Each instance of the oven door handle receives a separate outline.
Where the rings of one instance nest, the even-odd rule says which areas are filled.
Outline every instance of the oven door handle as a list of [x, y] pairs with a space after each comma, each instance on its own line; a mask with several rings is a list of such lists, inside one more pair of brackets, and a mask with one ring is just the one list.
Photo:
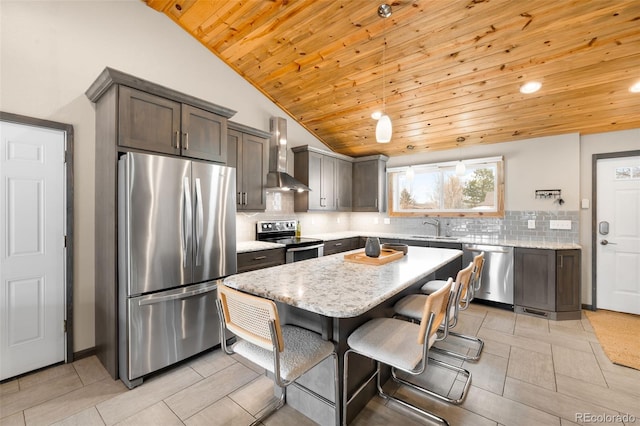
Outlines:
[[288, 248], [287, 251], [288, 252], [294, 252], [311, 250], [315, 249], [322, 248], [324, 247], [324, 243], [320, 244], [311, 246], [297, 247]]

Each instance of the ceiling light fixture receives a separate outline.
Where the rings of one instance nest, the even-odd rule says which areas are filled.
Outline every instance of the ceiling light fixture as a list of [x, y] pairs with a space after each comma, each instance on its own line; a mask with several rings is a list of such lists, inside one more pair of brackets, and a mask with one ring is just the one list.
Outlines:
[[539, 82], [535, 81], [531, 81], [524, 84], [524, 85], [520, 87], [520, 92], [524, 94], [529, 94], [537, 92], [541, 87], [543, 85]]
[[407, 170], [405, 172], [406, 177], [409, 182], [413, 181], [415, 175], [414, 168], [413, 170], [412, 166], [409, 166]]
[[[455, 171], [457, 176], [463, 176], [466, 172], [466, 166], [462, 160], [461, 158], [456, 164]], [[461, 136], [456, 139], [458, 143], [458, 150], [460, 154], [460, 144], [465, 141], [465, 138]]]
[[632, 93], [640, 93], [640, 81], [639, 81], [635, 83], [629, 88], [629, 91]]
[[[376, 127], [376, 141], [379, 143], [386, 143], [390, 142], [392, 133], [392, 124], [390, 119], [386, 112], [385, 83], [386, 41], [386, 35], [385, 27], [383, 27], [384, 42], [383, 47], [382, 72], [382, 81], [383, 85], [382, 90], [383, 103], [382, 108], [382, 113], [379, 118]], [[378, 16], [385, 19], [391, 16], [392, 11], [390, 5], [386, 4], [383, 4], [378, 7]]]

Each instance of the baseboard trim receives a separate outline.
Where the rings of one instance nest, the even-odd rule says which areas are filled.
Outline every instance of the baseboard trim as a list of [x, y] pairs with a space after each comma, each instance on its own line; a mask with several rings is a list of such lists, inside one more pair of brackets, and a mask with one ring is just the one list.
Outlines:
[[72, 360], [68, 362], [74, 361], [96, 355], [96, 348], [94, 347], [89, 347], [91, 348], [84, 349], [73, 353], [73, 360]]

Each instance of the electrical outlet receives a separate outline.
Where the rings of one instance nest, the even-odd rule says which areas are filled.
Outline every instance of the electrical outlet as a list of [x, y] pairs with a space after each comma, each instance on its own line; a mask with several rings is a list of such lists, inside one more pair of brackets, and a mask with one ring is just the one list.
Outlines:
[[535, 220], [528, 220], [528, 229], [535, 229], [536, 227], [536, 225]]
[[378, 224], [379, 222], [379, 221], [378, 217], [374, 217], [373, 220], [373, 224]]
[[565, 230], [571, 230], [571, 221], [569, 220], [551, 220], [550, 223], [550, 229]]
[[384, 218], [383, 221], [384, 224], [389, 225], [390, 223], [390, 218]]

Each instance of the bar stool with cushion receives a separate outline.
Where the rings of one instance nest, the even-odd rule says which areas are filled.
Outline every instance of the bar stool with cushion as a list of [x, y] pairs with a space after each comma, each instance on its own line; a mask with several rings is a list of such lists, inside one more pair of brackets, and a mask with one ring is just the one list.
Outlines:
[[474, 268], [473, 274], [470, 286], [471, 292], [471, 297], [469, 303], [475, 296], [475, 295], [480, 289], [482, 285], [482, 276], [485, 260], [484, 256], [484, 252], [482, 252], [475, 256], [473, 260]]
[[[471, 354], [462, 353], [434, 346], [432, 350], [442, 353], [461, 359], [469, 361], [477, 361], [480, 357], [484, 344], [482, 340], [474, 336], [470, 336], [450, 331], [457, 325], [460, 308], [464, 304], [463, 300], [466, 294], [469, 299], [471, 281], [474, 269], [474, 264], [472, 261], [467, 267], [459, 271], [456, 277], [453, 290], [454, 299], [451, 303], [449, 311], [449, 321], [447, 325], [441, 324], [441, 331], [448, 327], [448, 336], [453, 336], [468, 341], [472, 342], [477, 345], [476, 350]], [[395, 316], [405, 318], [411, 321], [420, 321], [421, 317], [420, 308], [427, 296], [426, 294], [415, 294], [404, 297], [394, 305]], [[428, 284], [437, 282], [431, 280]], [[421, 288], [425, 290], [426, 285]], [[445, 336], [442, 340], [447, 340]]]
[[[384, 398], [395, 401], [424, 415], [430, 419], [449, 425], [446, 420], [406, 401], [390, 395], [383, 390], [381, 382], [381, 363], [390, 366], [395, 380], [395, 370], [399, 370], [412, 375], [422, 374], [426, 370], [429, 350], [437, 338], [438, 325], [445, 320], [452, 283], [452, 279], [440, 289], [427, 297], [423, 305], [422, 322], [418, 324], [392, 318], [376, 318], [369, 321], [359, 327], [351, 333], [347, 340], [349, 348], [344, 354], [343, 399], [343, 424], [346, 424], [348, 404], [375, 378], [379, 395]], [[376, 369], [370, 377], [348, 398], [349, 353], [356, 353], [376, 361]], [[425, 392], [423, 388], [407, 382], [406, 384], [417, 390]]]
[[[484, 264], [484, 252], [482, 252], [478, 255], [474, 256], [472, 263], [473, 263], [473, 270], [470, 283], [467, 289], [463, 290], [461, 297], [461, 302], [459, 306], [459, 310], [462, 311], [466, 310], [473, 299], [476, 292], [480, 289], [482, 269]], [[421, 289], [422, 293], [429, 294], [441, 287], [447, 281], [443, 280], [432, 280], [423, 285]], [[452, 327], [456, 325], [453, 323]]]
[[[280, 324], [277, 308], [273, 301], [244, 293], [225, 286], [219, 286], [217, 306], [221, 320], [221, 336], [224, 336], [225, 328], [235, 334], [238, 339], [231, 347], [227, 345], [226, 339], [222, 339], [222, 345], [225, 352], [230, 355], [234, 353], [238, 354], [271, 372], [276, 385], [281, 388], [280, 398], [273, 404], [265, 408], [251, 425], [256, 425], [284, 405], [286, 398], [286, 387], [292, 383], [303, 374], [327, 358], [332, 357], [334, 361], [334, 384], [336, 402], [339, 394], [338, 360], [333, 343], [322, 339], [319, 334], [296, 326]], [[336, 404], [310, 390], [304, 389], [334, 408], [336, 415], [336, 424], [340, 423], [340, 416]]]

